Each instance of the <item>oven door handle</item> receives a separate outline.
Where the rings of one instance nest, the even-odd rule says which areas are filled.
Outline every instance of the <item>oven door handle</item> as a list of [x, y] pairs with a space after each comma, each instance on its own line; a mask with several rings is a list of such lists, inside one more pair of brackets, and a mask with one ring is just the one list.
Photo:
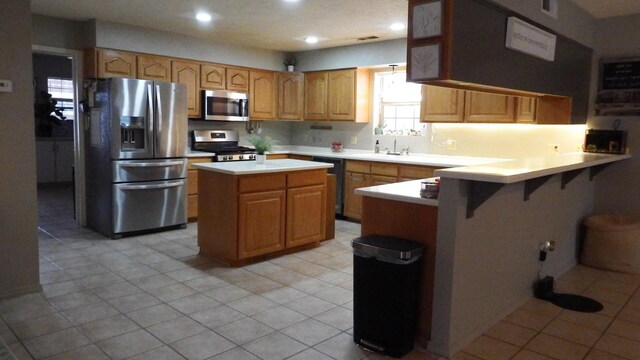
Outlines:
[[157, 162], [148, 162], [140, 163], [142, 162], [130, 163], [122, 163], [118, 165], [121, 167], [137, 168], [152, 167], [165, 167], [170, 166], [183, 165], [184, 163], [185, 162], [179, 160], [179, 161]]
[[181, 186], [184, 185], [184, 181], [175, 181], [173, 182], [165, 183], [161, 184], [141, 185], [122, 185], [118, 186], [118, 189], [123, 190], [149, 190], [162, 189]]

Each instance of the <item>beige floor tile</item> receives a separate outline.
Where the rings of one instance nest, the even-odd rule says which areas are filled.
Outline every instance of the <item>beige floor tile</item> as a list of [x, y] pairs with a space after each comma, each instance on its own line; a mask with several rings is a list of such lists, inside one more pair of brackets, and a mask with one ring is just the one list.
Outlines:
[[67, 352], [63, 353], [47, 359], [48, 360], [110, 360], [110, 358], [94, 345], [89, 345]]
[[[309, 348], [287, 359], [288, 360], [334, 360], [331, 357], [311, 348]], [[371, 359], [375, 359], [376, 358], [370, 357]], [[426, 359], [421, 359], [424, 360], [428, 360]]]
[[340, 330], [344, 331], [354, 326], [353, 311], [344, 307], [339, 306], [325, 312], [314, 317], [315, 319]]
[[463, 351], [466, 353], [488, 360], [494, 360], [509, 359], [518, 352], [519, 348], [510, 344], [485, 336], [480, 336], [470, 343]]
[[601, 331], [596, 330], [575, 324], [576, 323], [568, 322], [563, 320], [555, 319], [542, 330], [543, 333], [565, 339], [585, 346], [592, 347], [597, 341], [601, 335]]
[[529, 300], [524, 304], [520, 308], [520, 309], [535, 313], [553, 317], [557, 316], [563, 309], [559, 307], [550, 302], [541, 300], [539, 299], [533, 298]]
[[102, 302], [102, 300], [91, 292], [89, 291], [82, 291], [51, 298], [50, 301], [55, 307], [61, 310], [69, 309], [73, 308]]
[[274, 290], [263, 293], [260, 295], [270, 300], [279, 304], [284, 304], [303, 297], [307, 295], [307, 294], [293, 288], [285, 286]]
[[278, 306], [253, 315], [252, 318], [261, 322], [274, 329], [279, 330], [288, 327], [306, 319], [308, 317], [297, 312], [283, 306]]
[[640, 324], [635, 323], [622, 320], [616, 319], [607, 330], [607, 333], [631, 339], [640, 342]]
[[501, 321], [486, 332], [484, 335], [516, 346], [522, 347], [532, 339], [537, 333], [537, 331], [514, 324], [505, 321]]
[[162, 346], [163, 345], [160, 341], [144, 330], [140, 329], [135, 331], [104, 340], [96, 343], [98, 347], [113, 359], [123, 359], [143, 353]]
[[625, 306], [618, 315], [617, 318], [623, 320], [635, 323], [640, 324], [640, 309], [637, 309], [629, 306]]
[[149, 276], [130, 280], [132, 281], [130, 282], [142, 289], [146, 291], [155, 289], [171, 285], [177, 284], [177, 281], [163, 274], [157, 274]]
[[504, 320], [511, 323], [535, 330], [540, 330], [546, 326], [553, 318], [549, 316], [534, 313], [524, 310], [518, 309], [507, 316]]
[[253, 277], [240, 281], [236, 282], [235, 285], [245, 289], [255, 294], [260, 294], [274, 290], [279, 288], [283, 286], [282, 284], [259, 275], [254, 275]]
[[594, 349], [592, 349], [585, 359], [586, 360], [627, 360], [627, 359], [602, 351]]
[[245, 297], [253, 294], [252, 293], [242, 288], [238, 287], [234, 285], [228, 285], [223, 287], [210, 290], [202, 293], [205, 295], [214, 299], [215, 300], [225, 304]]
[[98, 296], [104, 300], [108, 300], [130, 295], [141, 292], [142, 290], [134, 285], [130, 283], [125, 281], [119, 283], [93, 289], [93, 292]]
[[195, 294], [184, 297], [168, 302], [168, 305], [181, 312], [185, 314], [189, 314], [219, 305], [219, 302], [211, 298], [201, 294]]
[[180, 283], [171, 285], [164, 287], [148, 290], [147, 292], [158, 299], [164, 302], [168, 302], [176, 299], [195, 294], [196, 291], [185, 285]]
[[31, 339], [24, 342], [25, 346], [33, 356], [34, 358], [38, 359], [55, 355], [75, 349], [89, 344], [91, 342], [75, 328], [71, 328]]
[[272, 328], [258, 321], [248, 317], [226, 324], [215, 329], [215, 332], [225, 337], [237, 345], [241, 345], [275, 331]]
[[630, 359], [640, 359], [640, 343], [636, 341], [629, 339], [610, 334], [605, 334], [596, 345], [595, 348], [606, 352], [624, 357]]
[[82, 325], [78, 328], [89, 338], [95, 342], [140, 329], [140, 327], [124, 315], [120, 314], [112, 317]]
[[340, 333], [340, 330], [337, 329], [320, 322], [313, 319], [308, 319], [281, 330], [281, 332], [290, 337], [309, 346], [313, 346], [330, 338]]
[[245, 314], [250, 316], [268, 309], [277, 306], [277, 304], [265, 298], [258, 295], [251, 295], [246, 297], [245, 297], [227, 304], [230, 307]]
[[513, 360], [553, 360], [553, 358], [527, 350], [522, 350], [516, 354], [512, 359]]
[[184, 358], [168, 346], [162, 346], [164, 347], [157, 348], [148, 352], [143, 353], [133, 357], [127, 360], [184, 360]]
[[316, 293], [313, 295], [319, 298], [333, 303], [339, 305], [341, 305], [352, 300], [353, 300], [353, 291], [342, 288], [338, 286], [331, 286]]
[[229, 283], [212, 275], [205, 276], [194, 279], [184, 282], [184, 284], [188, 286], [197, 291], [203, 292], [214, 289], [223, 287], [229, 285]]
[[76, 325], [79, 325], [95, 321], [101, 319], [110, 317], [119, 314], [118, 310], [106, 303], [102, 302], [94, 304], [81, 307], [71, 308], [73, 309], [64, 310], [63, 313], [68, 319]]
[[[460, 352], [448, 359], [453, 360], [482, 360], [482, 359], [473, 355], [462, 352]], [[438, 360], [447, 360], [447, 358], [438, 358]]]
[[609, 325], [613, 321], [612, 317], [605, 316], [598, 313], [585, 313], [572, 311], [568, 310], [564, 310], [558, 317], [558, 319], [566, 321], [596, 330], [600, 331], [604, 331]]
[[185, 316], [174, 319], [148, 327], [146, 330], [165, 343], [168, 344], [178, 341], [191, 336], [198, 334], [207, 330], [207, 328], [188, 317]]
[[367, 356], [367, 353], [363, 350], [357, 347], [353, 341], [353, 336], [345, 333], [342, 333], [317, 345], [312, 348], [319, 351], [336, 359], [361, 359]]
[[285, 306], [293, 310], [301, 313], [307, 316], [314, 316], [324, 312], [331, 309], [335, 307], [336, 305], [327, 301], [318, 298], [314, 296], [309, 295], [302, 298], [293, 301], [289, 303], [285, 304]]
[[25, 340], [43, 335], [49, 334], [57, 331], [69, 328], [73, 326], [65, 317], [58, 313], [46, 316], [20, 322], [10, 325], [11, 328], [17, 337], [24, 341]]
[[109, 303], [120, 311], [126, 313], [140, 309], [152, 306], [160, 303], [160, 301], [154, 297], [146, 293], [138, 293], [136, 294], [130, 295], [114, 299], [108, 301]]
[[526, 349], [537, 353], [546, 355], [556, 359], [566, 360], [583, 359], [590, 349], [588, 347], [559, 338], [551, 336], [546, 334], [540, 333], [526, 345]]
[[599, 288], [629, 295], [633, 294], [638, 288], [638, 283], [635, 281], [621, 281], [617, 279], [605, 278], [607, 279], [601, 279], [596, 282], [591, 286]]
[[[239, 359], [248, 360], [260, 360], [260, 359], [246, 350], [240, 347], [236, 347], [221, 354], [216, 355], [208, 360], [235, 360]], [[289, 358], [292, 359], [294, 358]], [[327, 359], [330, 360], [332, 359]]]
[[618, 305], [623, 305], [629, 300], [630, 296], [629, 294], [620, 293], [618, 292], [591, 286], [585, 291], [582, 295], [593, 298], [598, 301], [605, 302]]
[[261, 359], [268, 360], [284, 359], [300, 352], [306, 348], [306, 346], [278, 332], [275, 332], [253, 341], [245, 345], [244, 348]]
[[180, 317], [182, 315], [180, 312], [165, 304], [159, 304], [146, 308], [134, 311], [126, 314], [128, 317], [142, 327], [146, 327], [154, 325], [162, 322]]
[[212, 331], [206, 331], [204, 332], [171, 344], [172, 348], [183, 356], [190, 360], [200, 360], [207, 359], [215, 355], [222, 353], [235, 347], [233, 343]]

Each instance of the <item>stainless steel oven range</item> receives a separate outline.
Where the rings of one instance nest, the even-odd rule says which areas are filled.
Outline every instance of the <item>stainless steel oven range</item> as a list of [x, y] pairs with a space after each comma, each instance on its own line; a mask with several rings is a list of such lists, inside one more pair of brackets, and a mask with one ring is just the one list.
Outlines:
[[240, 161], [250, 161], [255, 160], [255, 149], [238, 145], [239, 136], [237, 131], [229, 130], [194, 130], [192, 133], [192, 150], [212, 153], [212, 161], [217, 162]]
[[89, 82], [86, 86], [87, 92], [85, 100], [88, 106], [85, 155], [86, 167], [87, 225], [95, 230], [112, 238], [120, 238], [123, 234], [175, 226], [186, 226], [186, 171], [187, 167], [186, 152], [188, 147], [186, 89], [185, 85], [133, 79], [114, 78]]

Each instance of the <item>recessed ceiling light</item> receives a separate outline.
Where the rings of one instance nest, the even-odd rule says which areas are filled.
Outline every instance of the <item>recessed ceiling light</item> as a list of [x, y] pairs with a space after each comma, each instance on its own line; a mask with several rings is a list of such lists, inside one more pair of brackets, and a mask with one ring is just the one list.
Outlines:
[[398, 31], [401, 30], [405, 29], [405, 25], [402, 23], [395, 23], [390, 26], [390, 29]]
[[283, 0], [286, 2], [293, 2], [291, 3], [296, 2], [297, 2], [300, 0]]
[[314, 44], [318, 42], [318, 38], [314, 36], [310, 36], [305, 38], [305, 42], [309, 44]]
[[209, 14], [204, 12], [200, 12], [196, 14], [196, 19], [201, 22], [208, 22], [212, 20], [212, 16]]

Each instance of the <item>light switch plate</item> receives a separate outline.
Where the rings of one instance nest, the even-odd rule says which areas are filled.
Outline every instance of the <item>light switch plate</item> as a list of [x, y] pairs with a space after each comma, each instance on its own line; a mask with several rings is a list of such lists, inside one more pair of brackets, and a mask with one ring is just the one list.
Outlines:
[[0, 80], [0, 92], [12, 92], [12, 82], [11, 80], [1, 79]]

